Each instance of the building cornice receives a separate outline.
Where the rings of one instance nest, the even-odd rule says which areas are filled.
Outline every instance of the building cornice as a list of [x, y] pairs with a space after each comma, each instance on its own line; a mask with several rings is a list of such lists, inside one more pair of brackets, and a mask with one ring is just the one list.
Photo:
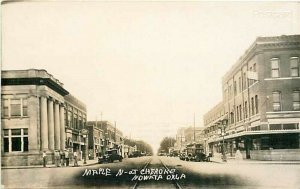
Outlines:
[[240, 67], [243, 62], [247, 61], [253, 57], [253, 56], [261, 53], [266, 50], [272, 50], [280, 48], [293, 48], [300, 49], [300, 35], [282, 35], [284, 36], [266, 37], [258, 37], [239, 59], [230, 69], [222, 78], [222, 83], [226, 82], [229, 76], [231, 76]]
[[55, 82], [52, 79], [48, 78], [35, 77], [31, 78], [2, 78], [1, 80], [1, 84], [2, 86], [17, 85], [36, 85], [41, 86], [39, 85], [44, 85], [50, 88], [58, 93], [63, 96], [64, 96], [70, 93], [66, 90], [60, 85]]

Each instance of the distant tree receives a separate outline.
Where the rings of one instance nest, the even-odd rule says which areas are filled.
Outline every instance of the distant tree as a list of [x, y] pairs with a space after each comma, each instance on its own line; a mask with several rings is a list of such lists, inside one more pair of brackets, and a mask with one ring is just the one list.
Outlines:
[[175, 142], [176, 142], [175, 138], [171, 137], [167, 137], [163, 138], [162, 142], [161, 140], [159, 151], [164, 150], [166, 152], [168, 152], [170, 147], [174, 147]]
[[142, 151], [140, 152], [151, 153], [153, 154], [153, 150], [151, 146], [147, 143], [141, 140], [138, 141], [130, 139], [124, 139], [124, 144], [126, 145], [133, 146], [131, 147], [137, 146], [137, 150]]

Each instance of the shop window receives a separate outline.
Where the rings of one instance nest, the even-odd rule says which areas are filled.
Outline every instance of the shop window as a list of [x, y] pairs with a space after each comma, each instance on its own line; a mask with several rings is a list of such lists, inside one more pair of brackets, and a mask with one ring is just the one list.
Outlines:
[[281, 124], [270, 124], [270, 130], [281, 130], [282, 128], [281, 129]]
[[273, 110], [276, 111], [281, 111], [281, 93], [279, 92], [273, 92]]
[[297, 129], [297, 125], [295, 124], [283, 124], [283, 129], [286, 130], [292, 130]]
[[293, 57], [290, 59], [290, 63], [291, 75], [293, 77], [299, 77], [299, 58], [297, 57]]
[[271, 70], [272, 68], [271, 77], [274, 78], [278, 78], [280, 75], [279, 64], [279, 60], [278, 58], [274, 58], [272, 59], [271, 60]]
[[296, 110], [300, 110], [300, 91], [294, 91], [293, 94], [293, 109]]

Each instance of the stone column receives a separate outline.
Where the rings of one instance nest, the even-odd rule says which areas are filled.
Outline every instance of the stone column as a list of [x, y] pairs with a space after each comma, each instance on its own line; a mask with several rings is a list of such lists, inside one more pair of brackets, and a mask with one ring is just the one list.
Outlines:
[[62, 150], [66, 149], [65, 148], [65, 118], [64, 111], [64, 107], [62, 104], [60, 107], [60, 145]]
[[60, 121], [59, 110], [59, 106], [58, 102], [55, 102], [54, 109], [54, 132], [55, 148], [56, 150], [60, 150]]
[[54, 116], [53, 103], [53, 99], [50, 98], [48, 101], [48, 134], [49, 142], [48, 147], [49, 145], [49, 150], [53, 150], [55, 149], [54, 142]]
[[43, 96], [41, 98], [41, 104], [40, 108], [41, 114], [40, 113], [41, 117], [41, 150], [48, 150], [48, 126], [47, 109], [47, 98]]

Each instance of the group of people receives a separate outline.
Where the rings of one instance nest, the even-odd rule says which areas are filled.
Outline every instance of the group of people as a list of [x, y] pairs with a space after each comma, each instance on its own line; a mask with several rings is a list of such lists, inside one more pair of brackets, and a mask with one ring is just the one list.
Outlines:
[[69, 151], [67, 150], [55, 150], [54, 154], [55, 158], [55, 164], [57, 167], [64, 166], [69, 166], [70, 158]]
[[[54, 151], [54, 155], [55, 163], [56, 167], [69, 166], [71, 157], [70, 152], [67, 150], [56, 150]], [[74, 166], [78, 166], [78, 161], [77, 152], [74, 152], [73, 154]], [[43, 166], [46, 167], [47, 161], [47, 155], [45, 150], [42, 155], [43, 159]]]

